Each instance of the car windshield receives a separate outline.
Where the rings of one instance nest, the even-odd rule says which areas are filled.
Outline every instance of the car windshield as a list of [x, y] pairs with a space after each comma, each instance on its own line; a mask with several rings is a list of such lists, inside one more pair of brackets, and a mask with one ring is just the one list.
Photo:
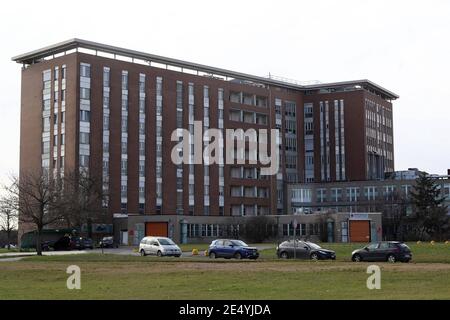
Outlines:
[[103, 240], [105, 241], [109, 241], [113, 239], [112, 237], [104, 237]]
[[231, 241], [233, 245], [238, 246], [247, 247], [248, 245], [244, 242], [240, 240], [235, 240]]
[[159, 243], [164, 246], [165, 245], [175, 245], [175, 244], [171, 239], [159, 238], [158, 239]]
[[307, 243], [307, 244], [310, 248], [315, 249], [320, 249], [322, 248], [318, 245], [314, 243], [308, 242]]

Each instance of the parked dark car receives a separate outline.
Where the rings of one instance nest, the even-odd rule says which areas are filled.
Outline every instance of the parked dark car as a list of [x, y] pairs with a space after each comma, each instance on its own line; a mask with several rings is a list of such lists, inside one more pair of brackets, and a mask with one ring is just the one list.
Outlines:
[[62, 237], [54, 243], [53, 247], [55, 251], [66, 251], [75, 249], [75, 242], [72, 238], [72, 237], [66, 235]]
[[277, 248], [277, 257], [285, 259], [294, 258], [294, 251], [295, 253], [295, 258], [300, 259], [322, 260], [329, 259], [334, 260], [336, 259], [336, 255], [335, 251], [325, 249], [318, 245], [314, 243], [305, 241], [299, 241], [289, 240], [281, 243]]
[[352, 261], [358, 262], [361, 261], [387, 261], [393, 263], [397, 261], [408, 262], [412, 259], [412, 254], [410, 248], [405, 244], [401, 242], [393, 241], [384, 241], [382, 242], [377, 242], [369, 244], [362, 249], [354, 250], [352, 253]]
[[55, 241], [43, 241], [41, 244], [42, 251], [49, 251], [54, 249]]
[[79, 250], [89, 249], [93, 249], [93, 243], [92, 239], [89, 238], [77, 237], [74, 240], [75, 244], [75, 248]]
[[99, 244], [100, 247], [103, 248], [116, 248], [119, 246], [114, 242], [114, 238], [111, 236], [105, 236], [107, 237], [103, 237]]
[[213, 241], [210, 245], [208, 251], [209, 257], [213, 259], [221, 257], [229, 259], [230, 258], [243, 259], [241, 258], [256, 259], [259, 257], [259, 253], [256, 247], [250, 247], [244, 242], [240, 240], [219, 239]]

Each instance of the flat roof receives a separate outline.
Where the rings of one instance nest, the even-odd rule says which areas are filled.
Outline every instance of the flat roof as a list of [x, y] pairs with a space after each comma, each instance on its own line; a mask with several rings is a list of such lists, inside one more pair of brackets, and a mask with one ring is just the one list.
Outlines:
[[151, 62], [169, 65], [181, 68], [191, 69], [202, 72], [238, 79], [251, 81], [269, 85], [274, 85], [303, 91], [310, 90], [331, 89], [346, 86], [360, 86], [366, 89], [370, 89], [384, 96], [389, 99], [398, 99], [398, 95], [366, 79], [349, 81], [338, 82], [308, 85], [302, 85], [284, 81], [228, 70], [166, 57], [128, 49], [85, 40], [75, 38], [58, 43], [39, 49], [15, 56], [11, 59], [17, 63], [28, 64], [40, 63], [44, 58], [53, 56], [71, 50], [80, 48], [92, 50], [126, 57], [146, 61], [150, 64]]

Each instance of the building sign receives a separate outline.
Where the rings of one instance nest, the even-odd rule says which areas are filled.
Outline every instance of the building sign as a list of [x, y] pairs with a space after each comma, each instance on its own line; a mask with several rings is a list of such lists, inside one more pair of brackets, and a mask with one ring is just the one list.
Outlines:
[[351, 213], [349, 219], [352, 220], [369, 220], [369, 214], [365, 213]]

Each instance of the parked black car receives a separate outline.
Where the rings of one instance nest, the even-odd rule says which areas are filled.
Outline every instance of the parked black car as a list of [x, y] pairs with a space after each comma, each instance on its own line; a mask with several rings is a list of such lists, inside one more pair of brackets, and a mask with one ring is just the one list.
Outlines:
[[299, 241], [289, 240], [281, 243], [277, 248], [277, 257], [285, 259], [294, 258], [294, 251], [295, 253], [295, 258], [300, 259], [322, 260], [329, 259], [336, 260], [336, 255], [335, 251], [325, 249], [314, 243], [305, 241]]
[[107, 237], [103, 237], [99, 244], [100, 247], [103, 248], [116, 248], [119, 246], [114, 242], [114, 238], [111, 236], [105, 236]]
[[77, 237], [74, 240], [75, 244], [75, 248], [79, 250], [89, 249], [93, 249], [93, 243], [92, 239], [89, 238]]
[[393, 263], [397, 261], [408, 262], [412, 259], [412, 254], [410, 248], [405, 244], [401, 242], [393, 241], [384, 241], [382, 242], [377, 242], [369, 244], [362, 249], [354, 250], [352, 253], [352, 261], [356, 262], [363, 261], [387, 261]]
[[72, 237], [65, 235], [55, 242], [53, 246], [55, 251], [66, 251], [70, 250], [75, 249], [75, 242], [72, 238]]
[[43, 241], [41, 244], [42, 251], [49, 251], [54, 249], [55, 241]]

